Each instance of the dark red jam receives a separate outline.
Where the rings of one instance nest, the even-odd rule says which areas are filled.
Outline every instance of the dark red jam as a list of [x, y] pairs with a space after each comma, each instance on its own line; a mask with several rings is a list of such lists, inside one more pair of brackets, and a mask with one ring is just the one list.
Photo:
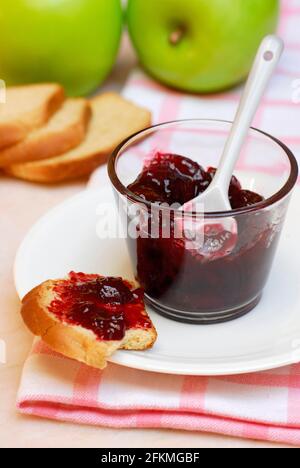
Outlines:
[[144, 309], [143, 294], [143, 289], [134, 289], [130, 283], [125, 281], [121, 278], [105, 277], [97, 275], [89, 275], [71, 272], [65, 281], [60, 281], [55, 288], [56, 297], [49, 306], [49, 311], [53, 314], [61, 321], [71, 325], [80, 326], [86, 329], [93, 331], [99, 340], [122, 340], [127, 329], [146, 328], [151, 328], [151, 323]]
[[[129, 190], [138, 195], [147, 201], [183, 205], [196, 197], [205, 191], [211, 182], [216, 172], [215, 168], [211, 167], [206, 171], [197, 163], [183, 156], [172, 154], [165, 154], [158, 152], [151, 161], [146, 162], [144, 169], [135, 182], [128, 186]], [[230, 201], [233, 209], [249, 206], [263, 201], [263, 197], [253, 192], [247, 190], [243, 190], [241, 184], [234, 175], [230, 184], [229, 195]]]
[[[274, 222], [272, 210], [260, 210], [239, 215], [235, 217], [237, 224], [237, 236], [230, 255], [208, 258], [195, 250], [187, 249], [184, 239], [175, 238], [172, 233], [172, 219], [171, 223], [171, 234], [167, 239], [160, 235], [155, 238], [149, 234], [128, 239], [130, 253], [135, 265], [137, 278], [145, 290], [147, 297], [166, 308], [177, 310], [214, 312], [237, 309], [253, 302], [259, 297], [267, 280], [280, 234], [280, 217]], [[145, 164], [143, 171], [128, 188], [134, 193], [151, 202], [166, 202], [170, 205], [176, 203], [182, 205], [190, 201], [207, 188], [215, 175], [216, 169], [212, 168], [205, 170], [198, 164], [185, 157], [172, 154], [157, 153], [153, 159]], [[230, 202], [233, 209], [254, 205], [263, 201], [263, 197], [253, 192], [243, 189], [237, 178], [233, 176], [229, 191]], [[216, 229], [216, 243], [220, 233]]]

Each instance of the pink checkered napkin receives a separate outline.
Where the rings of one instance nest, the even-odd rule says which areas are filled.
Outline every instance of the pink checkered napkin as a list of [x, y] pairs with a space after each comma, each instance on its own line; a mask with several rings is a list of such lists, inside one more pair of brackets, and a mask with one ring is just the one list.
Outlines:
[[[54, 353], [41, 343], [37, 341], [25, 365], [18, 398], [18, 407], [21, 413], [76, 423], [115, 427], [164, 428], [214, 432], [241, 437], [288, 443], [300, 445], [300, 364], [273, 371], [233, 377], [210, 378], [156, 374], [125, 368], [111, 364], [102, 372], [85, 366]], [[286, 39], [287, 49], [279, 70], [258, 113], [255, 125], [280, 137], [300, 156], [300, 0], [283, 1], [281, 33]], [[137, 71], [133, 73], [124, 91], [124, 95], [139, 104], [149, 107], [153, 112], [155, 122], [200, 116], [199, 117], [232, 119], [238, 102], [239, 90], [207, 98], [183, 95], [166, 89]], [[98, 185], [103, 176], [101, 172], [95, 171], [89, 185]]]

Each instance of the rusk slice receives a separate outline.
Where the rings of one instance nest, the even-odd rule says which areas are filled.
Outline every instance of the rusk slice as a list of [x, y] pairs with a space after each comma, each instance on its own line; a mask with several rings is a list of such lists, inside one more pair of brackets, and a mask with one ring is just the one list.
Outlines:
[[41, 84], [12, 87], [6, 89], [6, 102], [0, 105], [0, 148], [16, 144], [24, 139], [30, 131], [43, 125], [47, 122], [50, 117], [54, 114], [64, 101], [65, 97], [63, 89], [59, 84]]
[[106, 93], [91, 99], [92, 116], [85, 140], [76, 148], [62, 155], [44, 160], [35, 162], [15, 165], [6, 168], [7, 173], [16, 177], [35, 182], [54, 183], [87, 175], [91, 173], [96, 167], [105, 162], [111, 153], [121, 141], [132, 134], [141, 130], [147, 127], [151, 124], [151, 113], [147, 110], [139, 107], [121, 97], [115, 93]]
[[[100, 305], [100, 312], [98, 312], [100, 292], [96, 295], [91, 297], [89, 290], [89, 280], [93, 285], [97, 278], [103, 278], [96, 275], [85, 275], [81, 273], [70, 273], [70, 277], [64, 280], [48, 281], [35, 288], [24, 298], [21, 312], [24, 322], [33, 334], [40, 337], [49, 347], [65, 356], [79, 361], [93, 367], [102, 369], [106, 366], [108, 358], [118, 349], [137, 350], [145, 350], [152, 347], [157, 337], [156, 331], [144, 308], [143, 300], [138, 299], [137, 310], [129, 308], [124, 309], [124, 314], [129, 316], [130, 320], [126, 322], [126, 327], [122, 333], [122, 338], [118, 334], [120, 329], [123, 330], [117, 314], [113, 318], [113, 322], [109, 324], [108, 330], [113, 334], [110, 339], [101, 339], [102, 323], [107, 327], [105, 320], [112, 316], [105, 314], [105, 306], [108, 311], [111, 304]], [[83, 288], [83, 294], [72, 303], [72, 307], [68, 307], [67, 303], [71, 296], [74, 287], [76, 295], [76, 287]], [[75, 314], [76, 306], [82, 314], [84, 322], [72, 322], [68, 321], [69, 314]], [[98, 322], [101, 334], [87, 326], [86, 322], [89, 312], [91, 315], [91, 323]], [[114, 289], [106, 286], [109, 300], [113, 297]], [[134, 284], [126, 282], [133, 292], [138, 291]], [[110, 314], [114, 314], [112, 306]], [[132, 314], [136, 312], [136, 316]]]
[[15, 145], [6, 148], [0, 151], [0, 167], [4, 167], [12, 164], [45, 159], [70, 150], [79, 145], [85, 137], [87, 128], [91, 115], [91, 111], [90, 106], [87, 100], [78, 98], [80, 99], [68, 99], [62, 106], [43, 127], [33, 131], [22, 141]]

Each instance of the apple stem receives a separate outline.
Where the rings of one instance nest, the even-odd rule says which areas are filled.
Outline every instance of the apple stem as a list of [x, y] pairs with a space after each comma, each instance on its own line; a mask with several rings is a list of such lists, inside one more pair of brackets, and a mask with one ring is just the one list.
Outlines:
[[185, 33], [185, 29], [182, 27], [178, 27], [177, 29], [171, 32], [169, 40], [172, 45], [177, 45], [182, 39]]

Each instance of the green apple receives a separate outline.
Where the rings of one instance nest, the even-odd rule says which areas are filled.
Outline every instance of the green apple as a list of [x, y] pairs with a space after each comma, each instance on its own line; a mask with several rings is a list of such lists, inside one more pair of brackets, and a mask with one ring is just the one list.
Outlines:
[[166, 84], [179, 89], [192, 92], [215, 92], [232, 86], [242, 81], [247, 76], [259, 44], [264, 36], [275, 31], [279, 15], [279, 0], [129, 0], [127, 14], [129, 31], [141, 63], [151, 75]]
[[114, 64], [120, 41], [123, 19], [121, 0], [0, 0], [0, 79], [5, 80], [8, 85], [15, 84], [46, 81], [54, 81], [63, 84], [70, 95], [82, 95], [93, 91], [106, 77]]

